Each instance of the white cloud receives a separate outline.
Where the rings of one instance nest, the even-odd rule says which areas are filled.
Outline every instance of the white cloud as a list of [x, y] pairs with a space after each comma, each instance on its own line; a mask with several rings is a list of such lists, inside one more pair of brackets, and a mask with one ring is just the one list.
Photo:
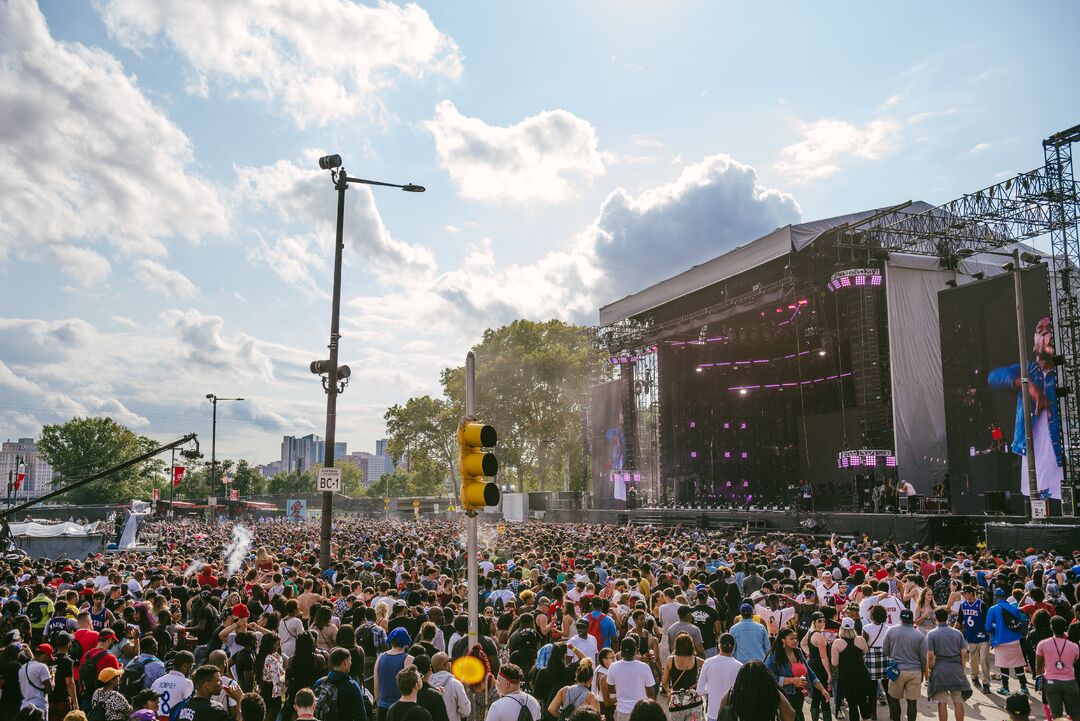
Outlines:
[[38, 7], [28, 0], [13, 0], [0, 5], [0, 168], [0, 259], [12, 251], [25, 258], [50, 257], [83, 285], [99, 281], [108, 274], [108, 262], [95, 252], [79, 246], [102, 241], [127, 254], [164, 255], [164, 242], [177, 234], [194, 241], [204, 234], [224, 231], [228, 215], [214, 187], [188, 170], [194, 158], [189, 138], [149, 101], [113, 55], [75, 43], [54, 40]]
[[968, 152], [971, 154], [978, 154], [983, 152], [989, 149], [990, 145], [984, 142], [980, 142], [973, 146]]
[[[285, 159], [269, 166], [236, 168], [240, 197], [258, 208], [270, 208], [286, 223], [315, 229], [314, 234], [279, 234], [268, 240], [258, 234], [256, 245], [249, 249], [249, 260], [266, 265], [285, 281], [298, 286], [311, 295], [321, 297], [329, 284], [328, 269], [333, 256], [337, 196], [325, 171], [307, 170]], [[359, 255], [387, 283], [405, 271], [414, 274], [431, 273], [435, 266], [433, 255], [428, 249], [393, 238], [383, 223], [370, 188], [364, 185], [353, 185], [346, 198], [345, 237], [346, 250]], [[315, 167], [316, 151], [311, 151], [310, 167]]]
[[256, 245], [249, 248], [247, 256], [249, 262], [266, 266], [283, 282], [293, 285], [314, 298], [329, 298], [327, 289], [328, 263], [324, 256], [331, 251], [327, 248], [321, 246], [317, 237], [313, 235], [281, 236], [268, 242], [261, 233], [256, 232]]
[[[221, 318], [190, 310], [173, 309], [142, 327], [121, 316], [107, 323], [111, 330], [100, 329], [77, 317], [53, 321], [0, 317], [0, 422], [24, 435], [36, 435], [41, 423], [62, 422], [75, 415], [110, 416], [138, 431], [168, 440], [190, 431], [209, 432], [209, 408], [203, 397], [207, 391], [249, 399], [241, 404], [224, 404], [219, 410], [219, 457], [224, 456], [223, 439], [252, 448], [267, 448], [267, 434], [313, 430], [322, 414], [322, 394], [317, 381], [306, 371], [311, 352], [267, 342], [228, 328]], [[250, 457], [260, 460], [265, 450]]]
[[865, 159], [879, 159], [894, 149], [900, 138], [901, 128], [899, 123], [891, 120], [875, 120], [862, 127], [837, 119], [825, 119], [809, 123], [800, 122], [800, 132], [804, 139], [780, 150], [781, 160], [776, 163], [776, 169], [800, 182], [826, 177], [839, 172], [840, 168], [837, 164], [841, 158], [850, 157]]
[[427, 12], [414, 3], [400, 5], [381, 1], [374, 7], [346, 0], [308, 0], [284, 3], [277, 0], [159, 0], [149, 3], [138, 0], [99, 0], [97, 5], [111, 36], [127, 47], [140, 51], [162, 35], [190, 66], [187, 82], [188, 92], [205, 97], [217, 84], [228, 94], [235, 93], [260, 98], [301, 126], [364, 116], [380, 119], [388, 113], [382, 97], [398, 77], [421, 78], [432, 75], [457, 78], [462, 74], [461, 59], [454, 41], [436, 28]]
[[236, 377], [255, 378], [270, 381], [274, 379], [274, 363], [262, 349], [258, 341], [244, 333], [228, 336], [224, 332], [224, 321], [220, 316], [206, 315], [194, 309], [184, 311], [173, 309], [162, 314], [161, 318], [175, 333], [179, 340], [184, 357], [191, 362], [202, 367]]
[[684, 169], [675, 181], [648, 190], [634, 197], [621, 188], [610, 194], [604, 203], [597, 219], [582, 236], [586, 251], [593, 257], [602, 285], [598, 290], [601, 302], [608, 302], [652, 284], [769, 232], [779, 226], [799, 221], [800, 209], [793, 196], [759, 185], [755, 169], [724, 155], [714, 155]]
[[958, 109], [947, 109], [938, 111], [926, 111], [914, 114], [908, 118], [908, 122], [912, 124], [916, 124], [944, 117], [948, 117], [957, 113]]
[[561, 201], [574, 195], [576, 181], [587, 181], [604, 173], [604, 157], [599, 151], [596, 130], [586, 121], [565, 110], [544, 111], [508, 127], [491, 126], [479, 118], [466, 117], [448, 100], [437, 105], [435, 117], [423, 125], [434, 137], [439, 162], [457, 186], [462, 197], [474, 200], [497, 202]]
[[70, 277], [84, 287], [88, 288], [105, 280], [111, 272], [111, 263], [104, 257], [91, 249], [70, 245], [53, 245], [46, 250], [45, 255], [52, 262], [56, 264]]
[[189, 298], [198, 294], [198, 289], [184, 274], [166, 267], [160, 263], [147, 259], [139, 259], [134, 265], [134, 277], [148, 289], [160, 292], [167, 296], [177, 298]]

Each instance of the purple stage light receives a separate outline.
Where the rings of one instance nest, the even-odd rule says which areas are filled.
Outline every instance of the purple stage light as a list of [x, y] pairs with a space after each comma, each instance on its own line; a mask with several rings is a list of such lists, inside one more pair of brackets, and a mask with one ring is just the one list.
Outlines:
[[877, 456], [873, 455], [866, 455], [863, 460], [864, 465], [868, 467], [877, 467]]
[[689, 427], [692, 429], [696, 428], [696, 421], [692, 420], [689, 423]]
[[842, 468], [846, 468], [849, 467], [850, 463], [849, 458], [846, 456], [842, 456], [840, 459], [840, 463]]
[[730, 423], [725, 421], [722, 428], [726, 430], [730, 428]]
[[745, 459], [748, 458], [748, 452], [746, 451], [742, 451], [741, 454], [741, 458]]
[[725, 482], [725, 487], [729, 487], [729, 489], [732, 485], [732, 483], [730, 480]]
[[855, 286], [865, 286], [867, 281], [867, 277], [863, 275], [855, 276]]
[[838, 458], [838, 468], [842, 468], [846, 467], [845, 458]]
[[897, 467], [898, 464], [896, 456], [891, 455], [886, 457], [886, 467]]
[[690, 454], [691, 459], [695, 459], [699, 456], [698, 455], [697, 451], [691, 451]]
[[741, 431], [747, 429], [747, 423], [745, 422], [741, 422], [739, 427]]
[[742, 485], [744, 488], [749, 486], [748, 480], [743, 480], [742, 483]]
[[840, 283], [842, 287], [849, 287], [851, 284], [851, 279], [849, 276], [845, 276], [840, 279]]
[[861, 465], [861, 458], [858, 456], [852, 456], [850, 459], [850, 465], [853, 467], [857, 467]]
[[882, 276], [879, 274], [874, 274], [871, 278], [871, 286], [878, 286], [882, 284]]
[[731, 457], [731, 451], [725, 451], [723, 455], [724, 458], [726, 459], [730, 459]]

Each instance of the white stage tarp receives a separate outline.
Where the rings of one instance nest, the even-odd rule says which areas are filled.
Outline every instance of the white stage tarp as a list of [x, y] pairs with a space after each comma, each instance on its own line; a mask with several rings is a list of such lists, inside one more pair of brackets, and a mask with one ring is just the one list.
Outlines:
[[886, 266], [886, 283], [891, 379], [895, 450], [901, 478], [910, 481], [921, 495], [929, 495], [934, 483], [942, 478], [947, 470], [947, 453], [937, 293], [955, 276], [952, 272], [940, 269], [936, 258], [900, 258]]
[[99, 534], [99, 522], [84, 525], [71, 522], [63, 522], [56, 524], [44, 524], [33, 522], [27, 523], [10, 523], [9, 527], [13, 536], [18, 537], [34, 537], [39, 538], [62, 537], [83, 537]]

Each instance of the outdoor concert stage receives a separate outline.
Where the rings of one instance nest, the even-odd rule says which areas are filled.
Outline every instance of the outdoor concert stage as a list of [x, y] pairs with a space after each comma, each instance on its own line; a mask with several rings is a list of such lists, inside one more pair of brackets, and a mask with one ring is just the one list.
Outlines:
[[758, 534], [783, 531], [822, 535], [834, 533], [841, 536], [868, 534], [875, 541], [895, 540], [904, 543], [973, 546], [989, 534], [988, 545], [992, 548], [1010, 549], [1031, 547], [1067, 553], [1080, 546], [1080, 524], [1060, 522], [1068, 519], [1053, 519], [1052, 523], [1035, 527], [1027, 524], [1028, 518], [1019, 516], [957, 515], [949, 514], [887, 514], [830, 512], [812, 513], [777, 511], [733, 511], [727, 510], [646, 508], [633, 510], [586, 510], [545, 511], [544, 520], [558, 522], [578, 522], [695, 527], [705, 529], [747, 529]]

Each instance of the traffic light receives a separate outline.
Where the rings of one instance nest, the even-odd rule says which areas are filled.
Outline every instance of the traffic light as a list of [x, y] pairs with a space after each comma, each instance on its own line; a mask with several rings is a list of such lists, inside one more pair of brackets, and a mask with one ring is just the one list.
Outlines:
[[467, 510], [477, 510], [487, 506], [496, 506], [500, 499], [500, 492], [496, 483], [488, 482], [485, 478], [496, 476], [498, 469], [498, 463], [494, 454], [481, 450], [485, 448], [493, 448], [497, 442], [496, 430], [492, 426], [475, 421], [465, 420], [459, 424], [457, 435], [459, 447], [459, 474], [461, 479], [460, 494], [462, 506]]

